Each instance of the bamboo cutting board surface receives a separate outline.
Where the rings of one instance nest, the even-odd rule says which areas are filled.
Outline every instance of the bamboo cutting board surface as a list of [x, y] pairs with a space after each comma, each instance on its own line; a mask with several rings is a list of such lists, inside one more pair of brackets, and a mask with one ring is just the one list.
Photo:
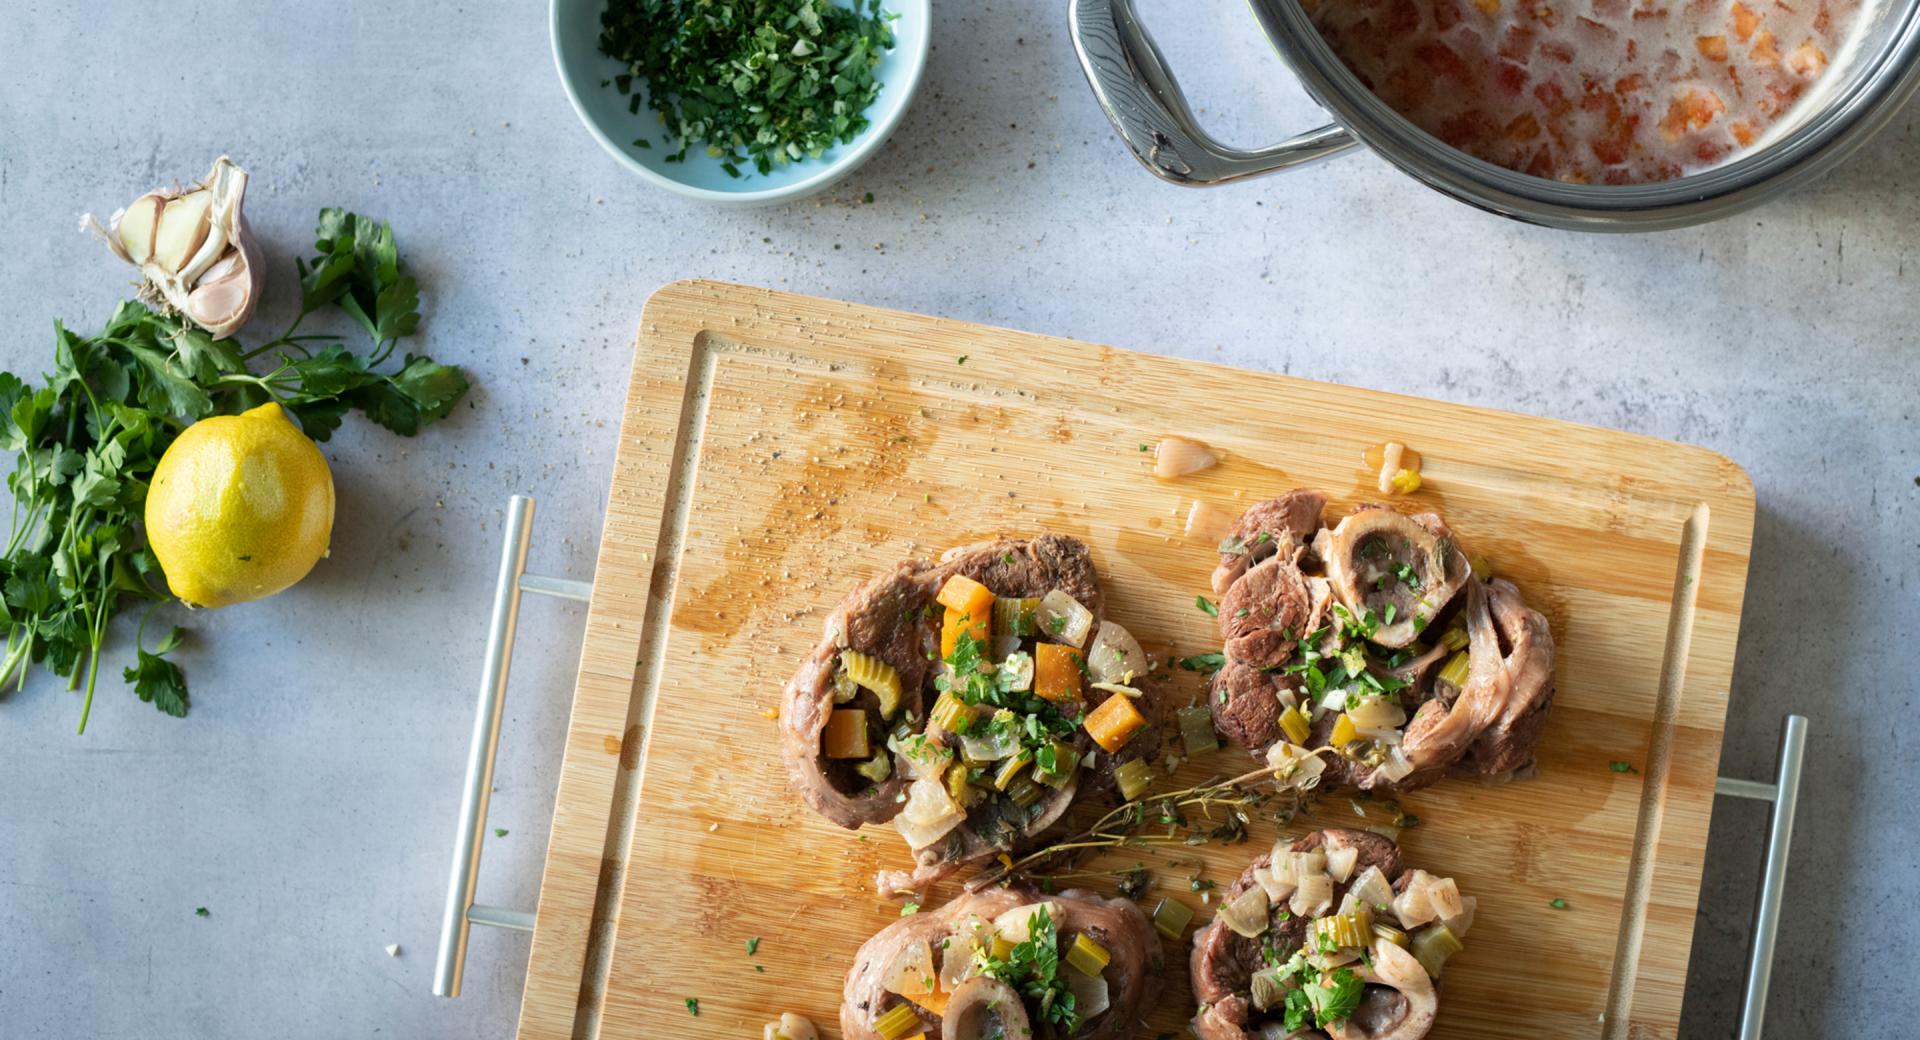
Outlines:
[[[1378, 497], [1360, 459], [1366, 446], [1398, 439], [1423, 454], [1425, 487], [1399, 506], [1440, 509], [1470, 552], [1487, 556], [1549, 619], [1558, 644], [1557, 696], [1535, 779], [1498, 786], [1453, 780], [1402, 799], [1424, 821], [1401, 836], [1411, 864], [1455, 878], [1481, 905], [1466, 951], [1448, 965], [1435, 1037], [1673, 1037], [1679, 1018], [1753, 524], [1752, 485], [1738, 465], [1709, 451], [1622, 433], [738, 286], [691, 281], [667, 286], [649, 299], [641, 321], [555, 812], [520, 1025], [521, 1038], [745, 1038], [783, 1011], [803, 1012], [836, 1038], [841, 980], [856, 948], [900, 913], [873, 893], [874, 872], [909, 862], [891, 826], [848, 832], [817, 819], [786, 786], [771, 714], [784, 683], [841, 595], [897, 560], [999, 535], [1074, 534], [1092, 546], [1109, 594], [1108, 610], [1158, 658], [1217, 650], [1214, 622], [1193, 606], [1215, 562], [1214, 535], [1188, 536], [1184, 523], [1195, 502], [1226, 514], [1296, 485], [1328, 490], [1335, 510]], [[1224, 886], [1281, 832], [1268, 820], [1245, 846], [1117, 852], [1095, 865], [1149, 867], [1157, 897], [1173, 893], [1210, 918], [1188, 880], [1195, 872]], [[1169, 433], [1198, 438], [1226, 454], [1222, 466], [1177, 481], [1156, 481], [1142, 447]], [[1166, 991], [1142, 1038], [1179, 1032], [1191, 1012], [1184, 945], [1168, 944]], [[1187, 765], [1159, 789], [1245, 771], [1245, 752], [1228, 748]], [[1336, 795], [1285, 831], [1368, 822]]]

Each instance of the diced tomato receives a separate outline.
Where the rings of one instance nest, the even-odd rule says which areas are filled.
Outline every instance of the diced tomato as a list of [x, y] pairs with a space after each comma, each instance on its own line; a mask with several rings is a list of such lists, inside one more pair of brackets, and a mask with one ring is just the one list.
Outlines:
[[1719, 62], [1724, 62], [1728, 60], [1728, 46], [1727, 39], [1724, 35], [1696, 36], [1696, 47], [1701, 56], [1710, 61]]
[[1731, 18], [1734, 37], [1741, 42], [1748, 42], [1761, 20], [1761, 15], [1737, 0], [1731, 6]]
[[1749, 51], [1749, 56], [1758, 64], [1769, 67], [1779, 67], [1780, 55], [1773, 33], [1763, 31], [1756, 36]]
[[1819, 75], [1828, 66], [1828, 56], [1808, 39], [1789, 54], [1786, 60], [1786, 66], [1788, 70], [1804, 78], [1811, 79]]

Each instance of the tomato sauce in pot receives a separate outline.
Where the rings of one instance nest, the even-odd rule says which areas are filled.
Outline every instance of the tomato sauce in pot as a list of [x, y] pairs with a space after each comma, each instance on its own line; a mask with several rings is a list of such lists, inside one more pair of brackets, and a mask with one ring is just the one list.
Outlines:
[[1761, 138], [1807, 94], [1848, 40], [1865, 0], [1302, 0], [1335, 55], [1377, 96], [1413, 123], [1455, 148], [1501, 166], [1537, 176], [1578, 183], [1625, 184], [1670, 180], [1724, 162]]

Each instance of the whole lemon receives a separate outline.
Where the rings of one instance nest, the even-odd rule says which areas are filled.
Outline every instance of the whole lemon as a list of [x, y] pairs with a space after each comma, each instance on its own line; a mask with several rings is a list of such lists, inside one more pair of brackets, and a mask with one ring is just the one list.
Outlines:
[[188, 427], [165, 452], [153, 473], [144, 513], [147, 537], [175, 595], [190, 604], [214, 608], [266, 597], [297, 583], [327, 551], [336, 501], [329, 467], [314, 442], [296, 428], [277, 403], [268, 403], [238, 415], [210, 417]]

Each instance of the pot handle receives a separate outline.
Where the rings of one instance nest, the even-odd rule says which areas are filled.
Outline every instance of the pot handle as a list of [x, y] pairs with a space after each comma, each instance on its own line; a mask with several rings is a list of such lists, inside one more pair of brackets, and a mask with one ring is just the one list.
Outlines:
[[1134, 155], [1156, 175], [1175, 184], [1208, 186], [1285, 169], [1355, 147], [1357, 141], [1339, 124], [1329, 124], [1261, 149], [1245, 150], [1225, 146], [1207, 135], [1198, 125], [1164, 59], [1137, 17], [1133, 0], [1069, 0], [1069, 23], [1075, 50], [1099, 104]]

